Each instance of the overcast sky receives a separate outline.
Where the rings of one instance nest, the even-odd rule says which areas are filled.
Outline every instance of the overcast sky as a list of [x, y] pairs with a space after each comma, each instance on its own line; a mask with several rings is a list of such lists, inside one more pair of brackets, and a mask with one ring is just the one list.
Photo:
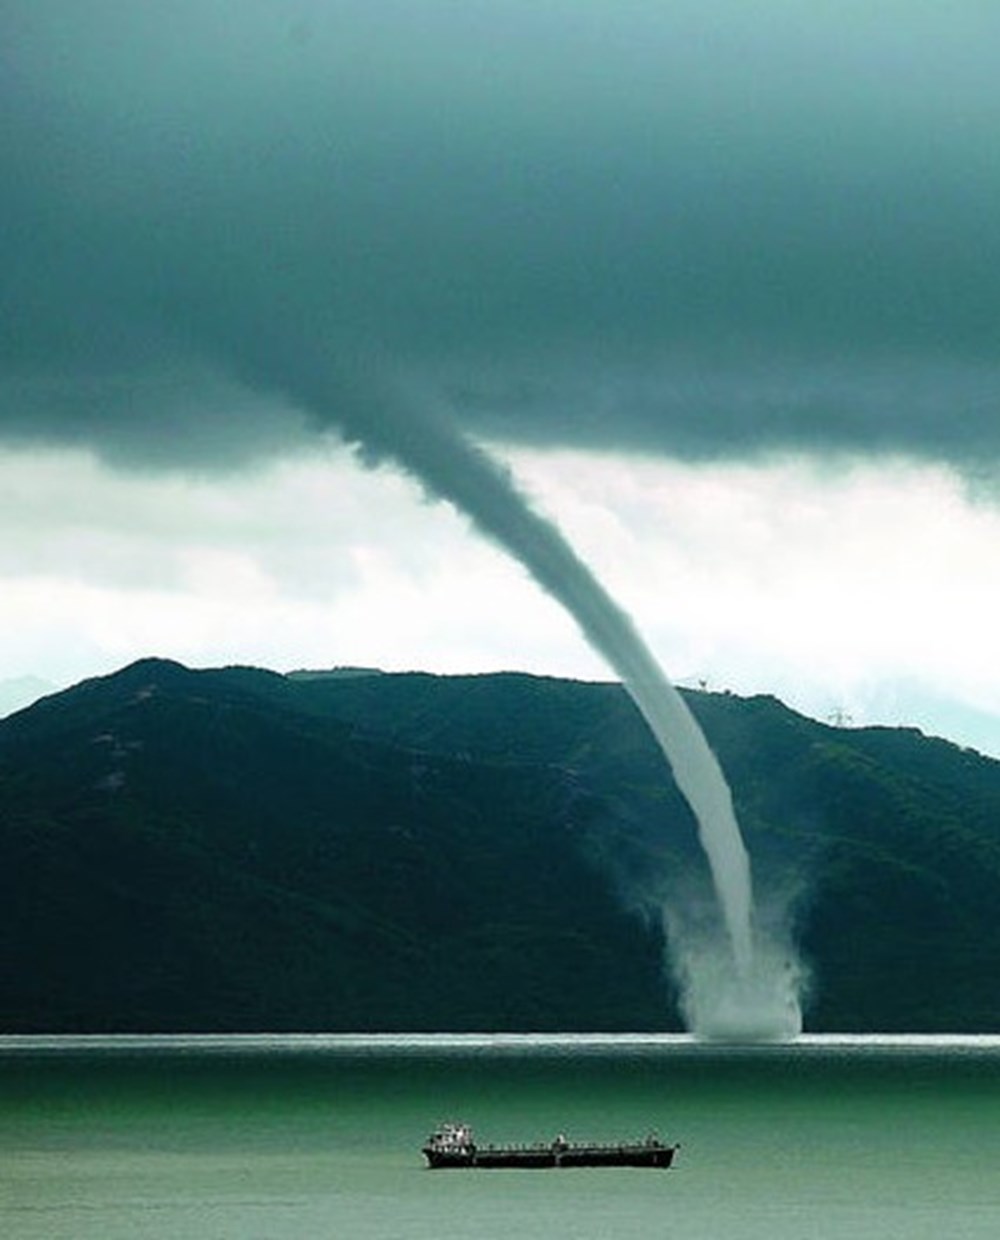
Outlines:
[[201, 665], [233, 660], [279, 667], [355, 664], [465, 671], [510, 667], [587, 677], [607, 674], [563, 615], [516, 566], [394, 467], [429, 407], [503, 459], [623, 603], [675, 679], [778, 695], [813, 714], [911, 723], [1000, 754], [1000, 663], [995, 657], [1000, 519], [1000, 193], [1000, 7], [986, 3], [603, 0], [176, 0], [163, 5], [104, 0], [7, 0], [0, 11], [3, 225], [0, 229], [0, 679], [31, 673], [64, 682], [155, 652]]

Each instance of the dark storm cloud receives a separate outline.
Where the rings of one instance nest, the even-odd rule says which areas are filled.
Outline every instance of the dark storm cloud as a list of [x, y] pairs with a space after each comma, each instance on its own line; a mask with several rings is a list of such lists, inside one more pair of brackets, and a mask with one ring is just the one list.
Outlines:
[[390, 384], [449, 401], [468, 430], [501, 438], [719, 456], [792, 446], [912, 452], [979, 464], [1000, 446], [996, 309], [1000, 303], [1000, 91], [994, 83], [1000, 12], [972, 0], [952, 5], [761, 4], [367, 0], [129, 5], [109, 0], [8, 0], [3, 9], [3, 184], [0, 429], [8, 438], [83, 441], [136, 461], [238, 459], [301, 439], [303, 425], [286, 396], [289, 368], [326, 369], [323, 387], [345, 408]]

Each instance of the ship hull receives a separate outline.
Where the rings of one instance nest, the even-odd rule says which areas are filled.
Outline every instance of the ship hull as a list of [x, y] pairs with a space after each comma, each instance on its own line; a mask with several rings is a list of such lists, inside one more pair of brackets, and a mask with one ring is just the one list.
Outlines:
[[425, 1147], [423, 1152], [431, 1169], [551, 1169], [597, 1167], [634, 1167], [667, 1169], [672, 1165], [677, 1146], [643, 1144], [632, 1146], [571, 1146], [561, 1149], [549, 1146], [516, 1148], [490, 1147], [444, 1152]]

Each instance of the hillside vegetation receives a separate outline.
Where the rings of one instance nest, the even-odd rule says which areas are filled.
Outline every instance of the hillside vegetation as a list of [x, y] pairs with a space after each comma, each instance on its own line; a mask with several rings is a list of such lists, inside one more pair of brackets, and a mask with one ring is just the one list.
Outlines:
[[[167, 661], [145, 660], [108, 677], [87, 681], [0, 722], [0, 1027], [5, 1031], [218, 1030], [447, 1030], [668, 1029], [679, 1027], [675, 994], [665, 974], [658, 895], [682, 874], [705, 879], [691, 819], [643, 722], [620, 687], [509, 674], [466, 677], [407, 675], [284, 676], [246, 667], [194, 672]], [[906, 729], [833, 729], [799, 716], [771, 697], [687, 694], [727, 772], [762, 889], [792, 884], [798, 892], [796, 938], [815, 976], [806, 1027], [816, 1030], [994, 1030], [1000, 1027], [1000, 998], [993, 983], [1000, 954], [1000, 763]]]

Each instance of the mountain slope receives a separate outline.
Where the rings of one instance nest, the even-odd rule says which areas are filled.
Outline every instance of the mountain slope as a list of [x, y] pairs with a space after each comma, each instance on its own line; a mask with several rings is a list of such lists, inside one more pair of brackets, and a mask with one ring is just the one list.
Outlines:
[[[0, 724], [0, 1024], [5, 1029], [610, 1029], [678, 1027], [674, 996], [662, 973], [657, 899], [681, 876], [706, 881], [693, 823], [645, 726], [620, 687], [523, 676], [435, 677], [420, 674], [290, 677], [243, 667], [195, 673], [167, 661], [147, 660], [44, 700]], [[730, 779], [762, 894], [798, 890], [798, 936], [816, 979], [807, 1024], [814, 1029], [997, 1029], [1000, 1005], [992, 984], [1000, 954], [993, 913], [1000, 898], [1000, 764], [908, 730], [830, 728], [797, 715], [772, 698], [689, 694]]]
[[575, 826], [563, 777], [541, 766], [496, 764], [425, 755], [350, 736], [346, 725], [283, 705], [287, 683], [266, 673], [191, 673], [173, 664], [146, 662], [63, 695], [10, 720], [0, 733], [2, 1007], [5, 1028], [551, 1028], [568, 1026], [585, 1001], [599, 1025], [641, 1024], [664, 1016], [656, 937], [622, 911], [598, 874], [563, 839]]

